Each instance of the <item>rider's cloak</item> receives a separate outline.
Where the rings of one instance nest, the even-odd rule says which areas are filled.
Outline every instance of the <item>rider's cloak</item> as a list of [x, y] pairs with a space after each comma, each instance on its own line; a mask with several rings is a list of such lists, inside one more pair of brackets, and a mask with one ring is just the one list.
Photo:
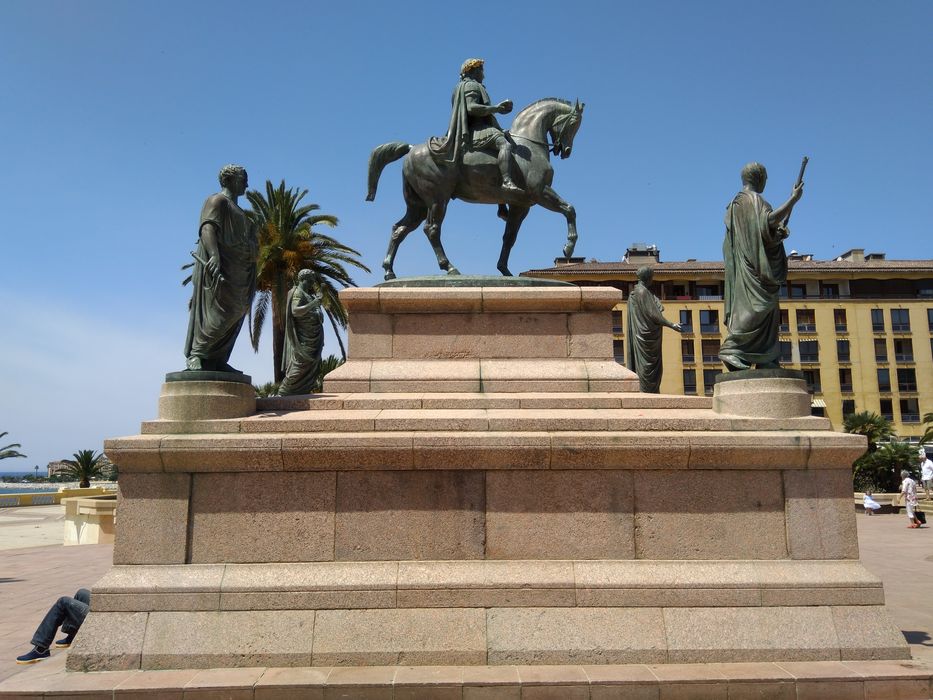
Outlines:
[[429, 150], [435, 159], [458, 164], [467, 150], [480, 149], [489, 144], [502, 129], [493, 115], [470, 118], [467, 107], [471, 103], [489, 106], [491, 102], [485, 87], [474, 78], [462, 78], [454, 89], [452, 97], [452, 111], [447, 134], [443, 137], [432, 137], [429, 141]]

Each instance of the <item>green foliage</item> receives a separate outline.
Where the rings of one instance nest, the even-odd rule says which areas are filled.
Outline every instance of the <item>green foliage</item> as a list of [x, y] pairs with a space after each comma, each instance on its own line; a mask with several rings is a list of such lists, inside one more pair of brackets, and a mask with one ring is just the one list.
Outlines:
[[878, 445], [883, 440], [889, 439], [893, 434], [893, 424], [878, 414], [869, 410], [844, 416], [844, 431], [853, 434], [865, 435], [868, 440], [868, 451], [853, 463], [853, 473], [854, 489], [861, 491], [868, 490], [882, 492], [896, 491], [899, 483], [897, 472], [893, 471], [890, 462], [892, 456], [888, 451], [880, 455]]
[[923, 423], [925, 427], [925, 431], [920, 440], [920, 444], [924, 445], [933, 441], [933, 412], [929, 412], [924, 415], [923, 419]]
[[66, 467], [62, 472], [63, 476], [71, 480], [79, 480], [79, 488], [88, 488], [92, 479], [104, 478], [105, 458], [103, 454], [98, 454], [91, 450], [81, 450], [73, 454], [73, 459], [63, 461]]
[[868, 438], [868, 446], [869, 452], [874, 452], [877, 448], [878, 443], [891, 437], [894, 433], [892, 423], [878, 414], [870, 411], [865, 411], [844, 416], [844, 431], [848, 433], [864, 435]]
[[912, 472], [916, 468], [917, 458], [917, 449], [915, 445], [901, 442], [892, 442], [880, 446], [876, 451], [868, 453], [854, 463], [853, 468], [855, 489], [861, 491], [870, 490], [880, 492], [897, 492], [901, 481], [900, 470], [905, 469]]
[[260, 385], [253, 385], [257, 398], [266, 398], [278, 395], [278, 393], [280, 382], [267, 382]]
[[[2, 447], [0, 447], [0, 459], [14, 458], [19, 457], [26, 457], [26, 455], [19, 452], [16, 448], [20, 448], [22, 444], [16, 443], [12, 443]], [[0, 434], [0, 440], [9, 433], [5, 431]]]
[[336, 228], [338, 221], [333, 215], [315, 213], [321, 208], [316, 204], [300, 204], [308, 191], [287, 188], [283, 179], [277, 188], [267, 181], [265, 195], [253, 189], [245, 194], [253, 210], [248, 213], [259, 229], [259, 255], [257, 265], [257, 289], [249, 329], [254, 350], [258, 350], [260, 336], [266, 317], [272, 314], [274, 378], [278, 383], [285, 377], [282, 368], [285, 328], [285, 305], [288, 299], [288, 293], [301, 269], [310, 269], [314, 273], [315, 287], [323, 296], [322, 307], [333, 327], [344, 359], [346, 355], [338, 330], [347, 326], [347, 314], [338, 296], [339, 289], [356, 285], [347, 270], [347, 265], [369, 272], [368, 268], [358, 259], [361, 253], [314, 229], [318, 224]]
[[323, 388], [323, 382], [324, 376], [338, 367], [343, 364], [345, 360], [332, 354], [324, 358], [322, 358], [320, 372], [312, 390], [315, 392], [320, 392]]

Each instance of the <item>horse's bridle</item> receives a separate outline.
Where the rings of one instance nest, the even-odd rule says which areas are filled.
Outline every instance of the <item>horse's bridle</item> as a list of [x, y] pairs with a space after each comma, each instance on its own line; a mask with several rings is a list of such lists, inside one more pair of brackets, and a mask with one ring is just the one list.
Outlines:
[[[573, 117], [577, 112], [576, 108], [574, 110], [558, 118], [552, 125], [552, 130], [560, 121], [561, 125], [556, 138], [553, 143], [544, 142], [524, 136], [518, 136], [517, 138], [546, 147], [548, 151], [554, 152], [554, 148], [559, 144], [562, 144], [562, 138], [565, 130], [570, 123]], [[511, 135], [511, 132], [507, 132]]]

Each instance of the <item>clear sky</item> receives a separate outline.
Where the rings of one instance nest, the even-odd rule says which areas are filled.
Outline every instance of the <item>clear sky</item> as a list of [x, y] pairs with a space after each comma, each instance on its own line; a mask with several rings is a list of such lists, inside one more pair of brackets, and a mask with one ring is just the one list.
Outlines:
[[[335, 235], [360, 251], [374, 275], [357, 275], [359, 285], [377, 283], [390, 227], [403, 211], [398, 163], [385, 169], [376, 203], [364, 203], [366, 162], [371, 148], [387, 141], [418, 142], [447, 130], [450, 94], [464, 58], [486, 58], [486, 84], [493, 100], [513, 99], [517, 110], [541, 97], [579, 98], [587, 107], [571, 159], [555, 162], [555, 189], [577, 208], [580, 239], [575, 254], [601, 260], [618, 260], [632, 241], [658, 244], [663, 260], [719, 258], [724, 207], [739, 187], [739, 169], [751, 159], [765, 163], [770, 175], [766, 197], [779, 204], [789, 192], [803, 155], [810, 156], [805, 197], [795, 210], [789, 247], [829, 259], [854, 246], [883, 251], [891, 258], [933, 258], [929, 205], [933, 194], [933, 3], [926, 0], [785, 2], [424, 2], [136, 2], [8, 0], [0, 8], [0, 208], [3, 212], [0, 349], [0, 427], [29, 457], [0, 463], [0, 470], [29, 469], [85, 448], [101, 449], [103, 438], [137, 433], [140, 420], [154, 417], [163, 373], [182, 368], [189, 290], [180, 286], [204, 198], [217, 190], [216, 173], [228, 161], [246, 165], [254, 188], [271, 179], [311, 190], [307, 198], [341, 219]], [[444, 241], [451, 260], [464, 273], [493, 273], [503, 230], [492, 207], [453, 202], [445, 222]], [[535, 208], [524, 224], [511, 258], [513, 272], [552, 264], [566, 239], [563, 217]], [[401, 248], [395, 269], [399, 275], [436, 274], [436, 262], [422, 233], [414, 231]], [[271, 379], [271, 334], [257, 356], [242, 338], [231, 361], [259, 381]]]

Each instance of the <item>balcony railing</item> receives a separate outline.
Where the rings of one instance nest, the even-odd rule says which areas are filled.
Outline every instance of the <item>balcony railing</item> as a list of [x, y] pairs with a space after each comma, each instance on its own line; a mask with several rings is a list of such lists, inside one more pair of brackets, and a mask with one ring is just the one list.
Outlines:
[[710, 355], [704, 354], [702, 357], [704, 363], [717, 363], [720, 361], [718, 355], [719, 354], [714, 355]]
[[885, 333], [885, 328], [883, 322], [881, 323], [872, 323], [872, 331], [875, 333]]
[[892, 332], [910, 332], [910, 323], [892, 323]]
[[788, 324], [783, 323], [779, 325], [779, 332], [784, 333], [788, 333], [789, 331], [789, 324]]
[[901, 423], [920, 423], [920, 414], [907, 414], [901, 413]]
[[853, 385], [850, 383], [842, 383], [841, 385], [840, 383], [840, 388], [841, 392], [848, 393], [854, 392], [853, 391]]
[[693, 327], [692, 323], [690, 324], [681, 324], [683, 333], [693, 333]]
[[723, 300], [723, 295], [719, 294], [702, 294], [698, 296], [698, 300], [703, 301], [719, 301]]
[[821, 383], [808, 383], [807, 388], [810, 393], [821, 393]]
[[838, 333], [842, 333], [847, 332], [847, 323], [836, 323], [835, 326], [835, 331]]
[[819, 363], [819, 354], [801, 354], [800, 359], [800, 363]]
[[879, 392], [888, 393], [892, 392], [891, 391], [891, 385], [889, 384], [883, 384], [879, 383]]
[[894, 419], [893, 413], [880, 413], [881, 417], [889, 421], [893, 421], [893, 417]]
[[849, 353], [845, 353], [843, 354], [838, 354], [837, 358], [839, 362], [850, 362], [850, 355]]
[[895, 360], [899, 362], [914, 362], [914, 357], [912, 353], [903, 353], [899, 354], [895, 353]]
[[695, 361], [695, 355], [690, 354], [692, 355], [682, 355], [682, 362], [685, 363], [694, 363]]
[[612, 326], [612, 333], [618, 335], [622, 334], [623, 332], [623, 327], [621, 326]]
[[714, 333], [718, 334], [720, 331], [718, 322], [715, 324], [701, 324], [701, 333]]
[[876, 352], [875, 357], [875, 361], [878, 362], [887, 362], [887, 355], [885, 354], [877, 354]]
[[812, 333], [816, 332], [816, 327], [815, 323], [797, 323], [797, 331], [800, 333]]
[[917, 383], [914, 381], [898, 381], [898, 390], [904, 392], [917, 392]]
[[697, 391], [697, 389], [696, 385], [686, 385], [684, 388], [684, 393], [687, 395], [696, 395]]

